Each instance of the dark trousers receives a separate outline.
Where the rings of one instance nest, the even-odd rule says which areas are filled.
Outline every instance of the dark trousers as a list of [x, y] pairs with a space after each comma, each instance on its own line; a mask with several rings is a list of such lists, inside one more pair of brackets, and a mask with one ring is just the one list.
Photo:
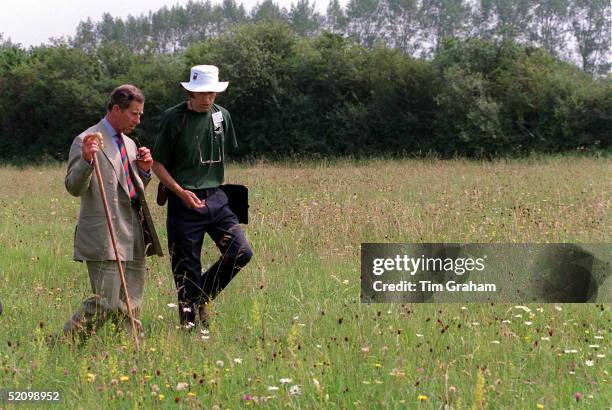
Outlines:
[[[202, 190], [192, 190], [201, 199], [206, 200], [206, 207], [196, 210], [187, 208], [181, 200], [171, 192], [168, 193], [168, 213], [167, 220], [168, 242], [171, 257], [173, 274], [178, 293], [179, 311], [182, 324], [188, 322], [195, 323], [196, 307], [215, 298], [230, 282], [237, 273], [248, 263], [252, 256], [252, 251], [234, 213], [230, 210], [226, 194], [219, 187]], [[207, 232], [212, 239], [222, 255], [207, 271], [203, 273], [200, 259], [204, 237]]]

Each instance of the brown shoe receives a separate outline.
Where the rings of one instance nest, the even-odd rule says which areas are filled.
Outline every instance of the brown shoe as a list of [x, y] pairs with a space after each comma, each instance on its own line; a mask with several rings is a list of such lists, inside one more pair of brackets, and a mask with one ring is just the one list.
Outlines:
[[209, 327], [210, 323], [210, 313], [206, 303], [203, 303], [198, 306], [199, 323], [202, 328], [206, 329]]

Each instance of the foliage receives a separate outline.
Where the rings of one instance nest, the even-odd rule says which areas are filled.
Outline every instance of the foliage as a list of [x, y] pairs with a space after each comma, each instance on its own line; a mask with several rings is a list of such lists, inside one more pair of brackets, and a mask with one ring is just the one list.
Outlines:
[[178, 82], [185, 80], [192, 64], [214, 64], [220, 67], [221, 79], [231, 82], [229, 89], [218, 96], [218, 102], [230, 110], [239, 138], [239, 157], [249, 156], [282, 158], [299, 155], [356, 156], [436, 153], [443, 156], [481, 156], [518, 155], [530, 152], [558, 152], [580, 149], [610, 149], [612, 122], [612, 77], [593, 78], [570, 64], [560, 61], [542, 49], [523, 46], [511, 40], [442, 39], [432, 60], [416, 59], [383, 45], [367, 48], [344, 36], [327, 32], [309, 39], [297, 35], [290, 24], [267, 20], [260, 23], [235, 25], [227, 35], [193, 44], [182, 53], [164, 54], [153, 50], [134, 52], [128, 44], [114, 40], [105, 41], [91, 49], [82, 50], [64, 42], [24, 50], [7, 42], [0, 51], [0, 160], [19, 161], [46, 158], [65, 159], [71, 139], [103, 115], [105, 99], [114, 87], [128, 82], [143, 88], [146, 98], [144, 121], [135, 135], [142, 144], [153, 146], [163, 111], [186, 98]]

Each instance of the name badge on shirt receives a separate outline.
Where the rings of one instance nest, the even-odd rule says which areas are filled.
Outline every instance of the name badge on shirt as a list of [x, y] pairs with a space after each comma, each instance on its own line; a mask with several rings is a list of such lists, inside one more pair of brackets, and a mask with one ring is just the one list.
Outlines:
[[219, 111], [212, 114], [213, 123], [216, 129], [223, 121], [223, 117], [222, 112]]

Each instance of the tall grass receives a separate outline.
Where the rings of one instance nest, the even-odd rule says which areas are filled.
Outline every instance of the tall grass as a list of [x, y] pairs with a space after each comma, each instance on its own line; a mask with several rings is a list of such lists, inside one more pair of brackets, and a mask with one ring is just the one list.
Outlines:
[[[139, 353], [129, 339], [107, 326], [84, 345], [47, 347], [43, 336], [55, 332], [90, 292], [85, 266], [71, 261], [73, 230], [80, 200], [69, 196], [63, 186], [64, 167], [0, 168], [0, 297], [5, 310], [0, 319], [0, 387], [60, 391], [64, 408], [136, 407], [235, 408], [246, 406], [312, 408], [537, 408], [608, 407], [612, 399], [610, 384], [610, 305], [549, 305], [413, 304], [364, 305], [359, 303], [359, 251], [361, 242], [611, 242], [611, 159], [557, 157], [540, 159], [487, 162], [420, 160], [343, 161], [277, 164], [261, 163], [231, 167], [228, 180], [250, 186], [251, 223], [245, 228], [256, 256], [215, 302], [211, 334], [177, 330], [176, 296], [167, 258], [150, 258], [143, 317], [147, 337]], [[165, 243], [165, 209], [152, 205], [158, 229]], [[216, 249], [207, 238], [204, 264], [215, 261]]]

